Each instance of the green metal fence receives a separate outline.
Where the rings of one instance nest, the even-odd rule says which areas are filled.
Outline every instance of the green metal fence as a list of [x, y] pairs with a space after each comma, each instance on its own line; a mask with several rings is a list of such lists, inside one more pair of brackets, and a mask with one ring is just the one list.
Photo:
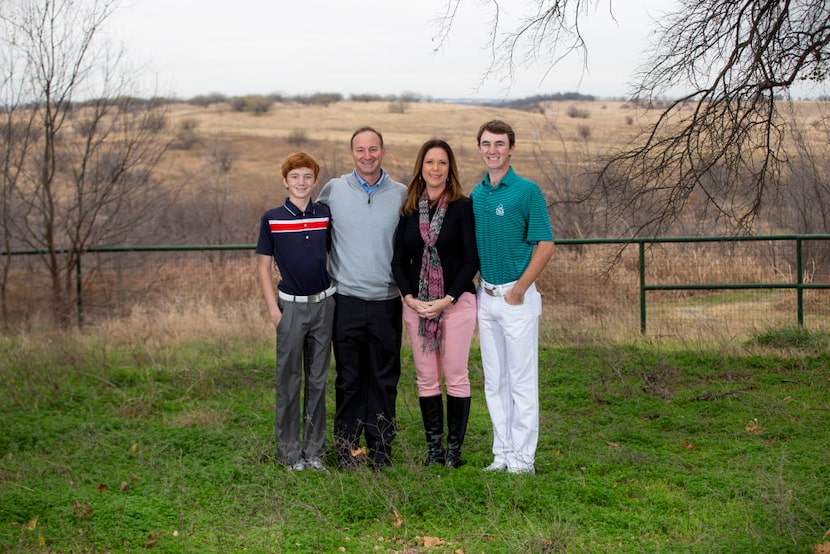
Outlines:
[[[698, 237], [557, 239], [557, 252], [547, 271], [552, 274], [550, 288], [566, 287], [566, 283], [556, 281], [556, 277], [571, 256], [573, 266], [579, 266], [577, 251], [599, 247], [616, 250], [615, 258], [617, 262], [625, 256], [630, 262], [631, 272], [636, 272], [639, 316], [639, 333], [644, 334], [648, 331], [649, 309], [655, 304], [650, 299], [651, 295], [669, 291], [710, 291], [768, 289], [794, 291], [796, 300], [792, 323], [804, 327], [805, 304], [803, 299], [806, 290], [830, 289], [830, 234]], [[681, 281], [678, 275], [672, 274], [667, 278], [667, 270], [655, 271], [658, 257], [653, 249], [666, 249], [674, 245], [721, 244], [730, 243], [730, 247], [752, 242], [773, 244], [775, 248], [774, 261], [769, 263], [776, 266], [794, 264], [794, 269], [786, 272], [776, 269], [740, 282], [729, 282], [725, 280]], [[74, 268], [75, 289], [74, 302], [78, 326], [83, 327], [85, 323], [85, 299], [90, 295], [87, 275], [94, 270], [82, 268], [82, 261], [92, 256], [124, 256], [132, 254], [148, 257], [154, 253], [175, 255], [176, 259], [183, 253], [216, 253], [237, 252], [241, 258], [253, 256], [254, 245], [249, 244], [219, 245], [100, 247], [84, 249]], [[685, 261], [689, 253], [673, 253], [677, 260], [660, 261], [664, 266], [683, 265], [687, 273], [699, 260]], [[42, 250], [20, 250], [1, 254], [5, 256], [26, 257], [41, 256], [48, 253]], [[810, 259], [814, 265], [807, 279], [805, 245], [812, 245]], [[578, 289], [587, 287], [588, 278], [578, 276], [570, 280], [581, 282], [567, 284]], [[128, 271], [140, 271], [143, 261], [135, 259]], [[720, 252], [719, 256], [729, 261], [729, 256]], [[175, 266], [179, 261], [167, 261], [169, 266]], [[786, 247], [786, 255], [780, 253], [788, 243], [792, 248]], [[626, 301], [630, 304], [630, 294], [625, 292]], [[704, 254], [702, 260], [707, 263], [711, 261]], [[64, 250], [55, 254], [62, 255], [69, 253]], [[34, 275], [37, 269], [31, 269], [29, 275]], [[818, 304], [830, 306], [830, 301]], [[815, 269], [816, 258], [820, 267]], [[117, 289], [118, 283], [109, 285]], [[608, 268], [616, 262], [610, 261]]]
[[[787, 235], [735, 236], [709, 237], [674, 237], [615, 239], [611, 238], [589, 239], [561, 239], [556, 241], [557, 244], [571, 244], [575, 245], [604, 244], [637, 245], [639, 264], [640, 332], [647, 333], [647, 295], [648, 291], [673, 290], [741, 290], [764, 289], [791, 289], [797, 292], [797, 323], [801, 328], [804, 324], [804, 291], [808, 289], [830, 289], [830, 283], [804, 283], [804, 241], [830, 241], [830, 234], [814, 234], [810, 235], [794, 234]], [[796, 259], [795, 282], [759, 283], [702, 283], [664, 284], [647, 282], [646, 249], [648, 245], [672, 243], [754, 242], [762, 241], [793, 241], [796, 246]]]

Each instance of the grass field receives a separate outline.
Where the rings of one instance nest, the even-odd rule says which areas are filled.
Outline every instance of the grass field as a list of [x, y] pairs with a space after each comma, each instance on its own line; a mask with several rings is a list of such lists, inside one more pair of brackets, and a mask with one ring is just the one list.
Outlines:
[[[411, 356], [406, 350], [398, 406], [399, 428], [392, 469], [375, 474], [368, 470], [291, 473], [273, 462], [273, 342], [229, 337], [207, 339], [122, 341], [102, 333], [0, 338], [0, 457], [0, 549], [9, 552], [464, 552], [827, 552], [830, 547], [830, 457], [826, 446], [830, 417], [830, 357], [826, 335], [786, 330], [759, 336], [752, 342], [725, 350], [660, 343], [578, 346], [550, 343], [540, 351], [542, 426], [535, 476], [491, 475], [480, 470], [490, 462], [491, 428], [484, 403], [477, 347], [472, 357], [473, 407], [462, 469], [426, 468], [420, 464], [424, 446]], [[333, 373], [330, 382], [329, 419], [333, 410]]]

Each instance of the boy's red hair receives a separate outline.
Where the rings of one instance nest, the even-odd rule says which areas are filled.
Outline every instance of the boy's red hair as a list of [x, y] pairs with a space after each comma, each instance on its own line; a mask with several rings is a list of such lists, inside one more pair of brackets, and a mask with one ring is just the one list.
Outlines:
[[311, 169], [314, 173], [315, 180], [318, 178], [320, 169], [319, 165], [312, 156], [304, 152], [300, 152], [289, 155], [284, 161], [281, 168], [283, 178], [286, 178], [288, 173], [294, 169], [303, 168]]

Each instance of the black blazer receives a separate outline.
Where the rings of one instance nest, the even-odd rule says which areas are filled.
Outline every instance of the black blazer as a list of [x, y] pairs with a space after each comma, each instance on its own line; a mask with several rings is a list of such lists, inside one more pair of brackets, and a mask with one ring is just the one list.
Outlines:
[[[475, 237], [475, 225], [471, 200], [466, 196], [448, 205], [443, 224], [436, 244], [443, 271], [445, 293], [457, 299], [463, 292], [475, 293], [476, 289], [473, 280], [479, 269], [479, 261]], [[404, 215], [400, 218], [395, 237], [392, 264], [393, 275], [402, 296], [410, 294], [417, 298], [424, 243], [419, 230], [419, 215], [417, 211], [409, 215]], [[432, 208], [431, 215], [435, 214]]]

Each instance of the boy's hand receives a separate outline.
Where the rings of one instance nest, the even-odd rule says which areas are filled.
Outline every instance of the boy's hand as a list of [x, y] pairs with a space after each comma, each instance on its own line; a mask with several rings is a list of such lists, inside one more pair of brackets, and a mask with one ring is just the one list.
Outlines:
[[278, 306], [275, 310], [270, 312], [270, 315], [271, 319], [275, 326], [275, 328], [278, 327], [282, 317], [282, 313]]
[[504, 300], [508, 305], [512, 305], [516, 306], [524, 304], [524, 293], [519, 291], [516, 287], [514, 287], [504, 295]]

